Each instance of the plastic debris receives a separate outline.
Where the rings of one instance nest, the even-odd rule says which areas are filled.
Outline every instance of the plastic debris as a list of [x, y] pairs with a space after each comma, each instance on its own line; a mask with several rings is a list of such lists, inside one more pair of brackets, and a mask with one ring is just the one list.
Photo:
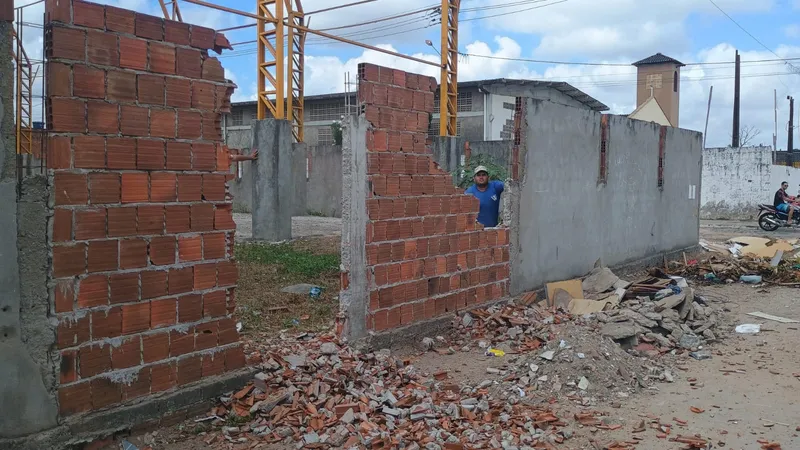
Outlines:
[[759, 275], [743, 275], [740, 277], [740, 281], [744, 283], [751, 284], [760, 284], [762, 281], [762, 277]]
[[490, 356], [501, 357], [505, 356], [505, 352], [504, 351], [499, 349], [489, 348], [486, 352], [486, 356]]
[[760, 324], [742, 324], [735, 327], [735, 332], [741, 334], [756, 334], [760, 332]]

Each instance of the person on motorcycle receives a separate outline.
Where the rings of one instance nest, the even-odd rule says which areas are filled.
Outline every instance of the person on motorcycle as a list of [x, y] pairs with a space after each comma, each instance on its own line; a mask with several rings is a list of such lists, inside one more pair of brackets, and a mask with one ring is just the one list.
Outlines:
[[788, 221], [784, 225], [789, 226], [794, 222], [792, 222], [795, 209], [789, 202], [793, 202], [799, 200], [795, 197], [789, 196], [786, 190], [789, 186], [788, 182], [785, 181], [781, 183], [781, 188], [775, 193], [774, 200], [774, 205], [777, 211], [788, 214]]

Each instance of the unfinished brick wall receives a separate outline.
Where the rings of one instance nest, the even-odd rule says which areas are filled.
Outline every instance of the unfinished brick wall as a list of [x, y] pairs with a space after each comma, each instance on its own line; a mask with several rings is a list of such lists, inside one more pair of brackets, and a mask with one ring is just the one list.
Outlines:
[[237, 269], [232, 259], [235, 227], [226, 182], [229, 160], [221, 144], [220, 114], [228, 109], [234, 85], [224, 79], [224, 70], [217, 59], [208, 56], [208, 50], [229, 47], [224, 37], [211, 29], [174, 22], [109, 6], [68, 0], [46, 0], [48, 166], [51, 192], [50, 245], [52, 260], [50, 275], [51, 305], [58, 323], [57, 342], [61, 357], [58, 399], [62, 416], [91, 410], [166, 391], [245, 366], [245, 359], [232, 316]]
[[477, 199], [454, 186], [452, 176], [435, 163], [426, 140], [437, 84], [433, 78], [369, 64], [360, 64], [358, 96], [364, 116], [372, 124], [366, 135], [368, 184], [366, 246], [369, 300], [367, 330], [379, 332], [441, 316], [506, 296], [508, 292], [509, 264], [508, 231], [504, 228], [485, 229], [476, 221], [479, 205]]

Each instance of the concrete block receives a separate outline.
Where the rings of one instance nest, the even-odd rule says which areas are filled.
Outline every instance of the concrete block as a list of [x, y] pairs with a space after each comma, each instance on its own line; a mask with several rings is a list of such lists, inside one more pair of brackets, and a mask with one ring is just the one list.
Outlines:
[[259, 159], [253, 162], [253, 195], [252, 218], [254, 239], [273, 242], [291, 239], [291, 221], [293, 209], [292, 176], [292, 136], [290, 123], [284, 120], [267, 119], [253, 122], [253, 147], [259, 151]]

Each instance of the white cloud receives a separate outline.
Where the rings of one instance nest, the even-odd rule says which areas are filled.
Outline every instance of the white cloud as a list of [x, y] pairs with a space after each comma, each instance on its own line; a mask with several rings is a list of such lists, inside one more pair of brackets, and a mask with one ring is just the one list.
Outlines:
[[785, 27], [784, 28], [784, 33], [787, 38], [794, 39], [800, 39], [800, 25], [796, 24], [792, 24]]

